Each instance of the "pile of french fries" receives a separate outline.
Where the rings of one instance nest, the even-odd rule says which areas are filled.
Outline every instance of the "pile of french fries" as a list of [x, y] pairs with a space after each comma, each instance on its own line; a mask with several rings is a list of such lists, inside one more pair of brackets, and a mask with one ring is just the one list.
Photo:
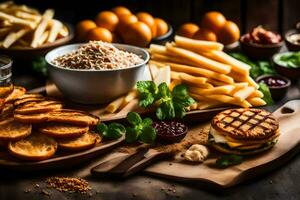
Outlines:
[[249, 75], [250, 66], [235, 59], [222, 51], [224, 46], [221, 43], [197, 40], [195, 40], [179, 36], [175, 36], [175, 41], [164, 46], [152, 44], [149, 49], [151, 56], [150, 67], [152, 74], [159, 68], [169, 66], [171, 70], [171, 82], [169, 87], [172, 89], [175, 85], [182, 83], [188, 85], [188, 89], [191, 97], [193, 97], [198, 103], [189, 108], [190, 110], [197, 109], [206, 109], [230, 105], [234, 105], [247, 108], [248, 107], [264, 106], [266, 103], [263, 99], [263, 93], [258, 90], [258, 86], [254, 80]]
[[5, 48], [17, 48], [28, 47], [35, 48], [47, 43], [51, 43], [63, 37], [65, 37], [69, 34], [68, 29], [63, 23], [55, 19], [53, 19], [54, 15], [54, 10], [48, 9], [42, 14], [37, 10], [29, 7], [25, 5], [15, 5], [13, 1], [8, 1], [0, 4], [0, 47]]
[[[224, 46], [220, 43], [207, 41], [195, 40], [179, 36], [175, 36], [175, 41], [164, 46], [152, 44], [149, 49], [151, 56], [149, 64], [152, 80], [158, 85], [162, 82], [166, 82], [169, 86], [171, 90], [177, 85], [183, 83], [187, 85], [190, 96], [194, 98], [198, 102], [187, 108], [189, 110], [200, 110], [233, 105], [241, 107], [255, 107], [267, 104], [263, 99], [263, 93], [258, 90], [258, 85], [249, 75], [250, 66], [235, 59], [222, 51]], [[138, 98], [138, 92], [134, 89], [126, 95], [118, 98], [110, 103], [104, 110], [108, 113], [117, 113], [127, 106], [130, 102]]]

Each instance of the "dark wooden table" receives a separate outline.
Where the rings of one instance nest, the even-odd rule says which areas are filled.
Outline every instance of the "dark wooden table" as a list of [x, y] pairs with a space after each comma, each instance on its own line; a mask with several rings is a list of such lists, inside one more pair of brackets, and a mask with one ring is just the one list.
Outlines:
[[[88, 170], [97, 163], [97, 159], [83, 165], [77, 166], [67, 169], [55, 171], [39, 171], [30, 173], [28, 172], [19, 173], [2, 169], [0, 172], [0, 199], [4, 200], [21, 199], [19, 200], [36, 199], [58, 199], [62, 200], [67, 199], [106, 199], [111, 200], [120, 199], [124, 200], [129, 199], [155, 200], [166, 199], [186, 199], [190, 200], [203, 199], [214, 199], [218, 198], [229, 199], [270, 199], [274, 200], [279, 199], [300, 199], [300, 192], [299, 188], [300, 178], [300, 158], [296, 156], [282, 167], [276, 170], [241, 185], [225, 190], [213, 188], [205, 184], [200, 187], [195, 187], [191, 185], [187, 185], [140, 174], [125, 180], [111, 180], [91, 177]], [[59, 176], [78, 177], [85, 178], [90, 183], [92, 190], [90, 194], [73, 194], [63, 193], [46, 187], [45, 179], [50, 176]], [[26, 66], [22, 66], [23, 69], [15, 70], [14, 81], [17, 84], [22, 85], [29, 89], [35, 88], [44, 84], [38, 76], [34, 75], [27, 75], [31, 73]], [[287, 101], [291, 99], [300, 99], [299, 83], [295, 83], [290, 89], [287, 96], [283, 100], [268, 108], [268, 109], [273, 110]], [[44, 191], [51, 195], [46, 195]]]

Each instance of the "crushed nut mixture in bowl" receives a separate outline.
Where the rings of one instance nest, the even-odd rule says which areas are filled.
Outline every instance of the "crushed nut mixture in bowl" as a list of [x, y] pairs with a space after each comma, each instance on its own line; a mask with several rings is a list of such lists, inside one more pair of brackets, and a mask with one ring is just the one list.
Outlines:
[[137, 81], [141, 80], [145, 80], [144, 72], [148, 61], [150, 57], [148, 52], [141, 48], [133, 46], [121, 44], [112, 44], [99, 41], [92, 41], [85, 44], [75, 44], [63, 46], [55, 49], [48, 53], [45, 58], [48, 64], [49, 74], [51, 79], [63, 95], [71, 100], [79, 103], [90, 104], [106, 103], [120, 96], [125, 94], [133, 88]]

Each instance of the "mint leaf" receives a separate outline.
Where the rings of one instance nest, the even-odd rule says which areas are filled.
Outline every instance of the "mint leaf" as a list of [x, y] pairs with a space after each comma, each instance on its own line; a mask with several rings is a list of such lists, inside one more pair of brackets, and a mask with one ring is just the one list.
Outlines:
[[137, 82], [137, 89], [139, 96], [139, 105], [142, 107], [148, 107], [154, 103], [155, 102], [155, 98], [158, 91], [158, 89], [154, 82], [152, 81], [141, 81]]
[[142, 119], [138, 113], [134, 112], [129, 112], [127, 115], [127, 120], [130, 124], [135, 125], [141, 124], [142, 123]]
[[127, 127], [126, 130], [126, 142], [131, 143], [137, 141], [138, 139], [139, 134], [138, 133], [135, 129], [131, 127]]
[[139, 136], [139, 139], [143, 142], [149, 144], [153, 143], [155, 141], [156, 137], [156, 133], [155, 129], [151, 126], [146, 126], [148, 127], [145, 127]]
[[218, 168], [226, 168], [230, 166], [241, 164], [243, 161], [243, 157], [238, 155], [225, 155], [221, 157], [216, 160], [216, 163], [215, 163]]

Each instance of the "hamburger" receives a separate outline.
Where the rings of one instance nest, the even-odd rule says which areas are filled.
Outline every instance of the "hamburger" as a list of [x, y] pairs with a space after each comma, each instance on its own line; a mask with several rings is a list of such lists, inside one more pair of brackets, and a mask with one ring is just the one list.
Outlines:
[[250, 155], [262, 152], [267, 150], [271, 148], [275, 145], [278, 140], [280, 134], [279, 131], [279, 126], [278, 122], [275, 118], [270, 112], [263, 110], [259, 109], [247, 108], [239, 108], [237, 109], [232, 109], [226, 110], [220, 113], [213, 118], [211, 125], [209, 136], [209, 140], [213, 148], [221, 152], [230, 154], [243, 155]]

